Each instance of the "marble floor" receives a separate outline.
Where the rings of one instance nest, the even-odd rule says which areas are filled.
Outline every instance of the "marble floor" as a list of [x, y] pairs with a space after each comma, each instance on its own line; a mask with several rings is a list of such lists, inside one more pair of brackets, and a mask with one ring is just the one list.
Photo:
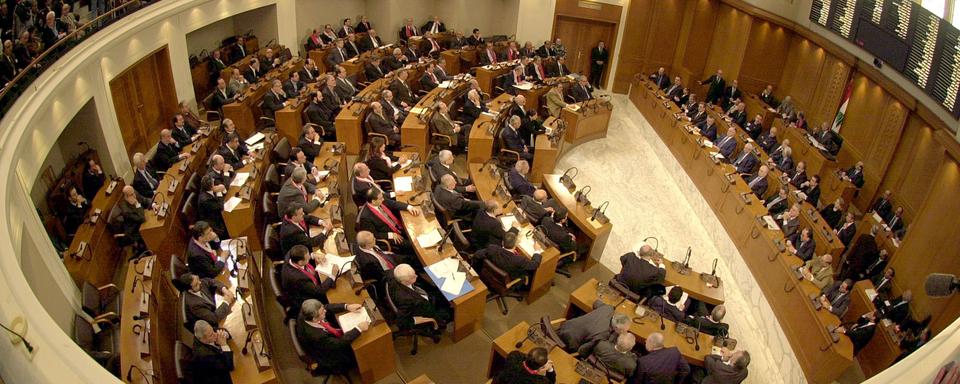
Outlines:
[[670, 258], [682, 259], [688, 247], [692, 249], [691, 264], [694, 270], [710, 271], [714, 259], [718, 259], [717, 273], [726, 284], [727, 321], [731, 327], [731, 335], [739, 341], [740, 347], [750, 351], [752, 359], [748, 383], [792, 383], [805, 382], [799, 366], [777, 323], [745, 265], [735, 265], [740, 258], [738, 252], [699, 192], [650, 126], [625, 95], [615, 95], [612, 99], [615, 106], [606, 138], [585, 143], [570, 150], [559, 162], [557, 173], [576, 165], [580, 170], [575, 182], [579, 186], [591, 185], [590, 200], [596, 204], [610, 200], [607, 214], [614, 226], [601, 260], [602, 264], [614, 272], [620, 269], [619, 257], [625, 253], [637, 249], [645, 237], [653, 236], [658, 239], [660, 251]]

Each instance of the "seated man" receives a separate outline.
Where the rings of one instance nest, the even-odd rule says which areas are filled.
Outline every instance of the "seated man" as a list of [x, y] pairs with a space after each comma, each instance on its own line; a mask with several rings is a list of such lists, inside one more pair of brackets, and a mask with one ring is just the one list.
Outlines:
[[119, 214], [115, 219], [117, 220], [122, 219], [122, 229], [125, 236], [129, 238], [136, 248], [138, 252], [147, 249], [140, 234], [140, 227], [142, 223], [146, 221], [145, 210], [152, 205], [150, 199], [139, 196], [132, 186], [128, 185], [122, 188], [123, 197], [117, 204]]
[[862, 188], [865, 182], [863, 170], [864, 164], [862, 161], [858, 161], [855, 165], [847, 170], [841, 174], [841, 179], [851, 182], [853, 184], [858, 188]]
[[469, 177], [463, 178], [459, 175], [456, 172], [452, 167], [456, 158], [450, 150], [441, 150], [436, 158], [430, 161], [428, 164], [429, 169], [436, 180], [441, 180], [444, 175], [452, 175], [457, 183], [456, 191], [463, 194], [475, 197], [476, 188], [473, 184]]
[[702, 136], [711, 142], [715, 142], [717, 138], [717, 132], [718, 128], [715, 121], [714, 117], [708, 115], [704, 121], [700, 124], [698, 124], [699, 131]]
[[850, 291], [853, 286], [853, 281], [849, 279], [834, 282], [829, 286], [821, 290], [821, 294], [819, 298], [821, 304], [823, 308], [840, 318], [842, 318], [846, 312], [850, 302]]
[[312, 165], [316, 157], [319, 155], [322, 148], [323, 140], [321, 136], [312, 125], [305, 125], [302, 131], [302, 133], [297, 145], [300, 151], [302, 151], [305, 160]]
[[477, 264], [482, 265], [483, 260], [488, 259], [495, 265], [506, 272], [509, 276], [511, 280], [518, 279], [522, 279], [524, 285], [528, 285], [533, 276], [540, 264], [542, 257], [540, 253], [536, 253], [529, 258], [520, 254], [516, 248], [518, 241], [518, 234], [514, 232], [507, 232], [503, 238], [502, 245], [491, 243], [485, 248], [481, 249], [474, 254], [474, 259]]
[[221, 195], [226, 193], [227, 189], [235, 175], [234, 169], [231, 165], [226, 163], [222, 155], [215, 154], [211, 156], [210, 163], [210, 168], [206, 176], [210, 178], [216, 192], [220, 193]]
[[879, 296], [873, 300], [878, 310], [878, 315], [882, 318], [888, 319], [897, 324], [901, 325], [911, 318], [909, 307], [912, 300], [912, 291], [908, 289], [903, 292], [900, 297], [888, 300], [884, 300]]
[[637, 253], [630, 252], [625, 254], [620, 257], [620, 261], [622, 266], [620, 273], [614, 276], [615, 279], [626, 286], [633, 292], [643, 297], [649, 297], [655, 294], [653, 288], [663, 285], [666, 274], [665, 266], [661, 258], [651, 246], [644, 244]]
[[299, 72], [293, 72], [287, 81], [283, 83], [282, 89], [285, 94], [292, 98], [298, 97], [299, 94], [305, 90], [307, 86], [306, 82], [301, 81]]
[[709, 315], [692, 317], [688, 317], [683, 320], [683, 322], [691, 326], [696, 327], [702, 332], [714, 336], [726, 337], [729, 333], [729, 325], [722, 322], [726, 312], [725, 306], [721, 304], [714, 307]]
[[[304, 246], [311, 250], [316, 249], [322, 249], [325, 242], [332, 230], [332, 225], [329, 220], [325, 221], [314, 216], [305, 214], [302, 206], [294, 202], [288, 206], [279, 229], [281, 251], [285, 254], [294, 247], [298, 245]], [[315, 236], [311, 234], [310, 226], [319, 226], [323, 228]]]
[[196, 212], [196, 219], [199, 221], [205, 221], [211, 226], [219, 238], [230, 238], [223, 216], [223, 195], [227, 188], [223, 185], [215, 185], [212, 178], [207, 174], [200, 181], [200, 188]]
[[569, 91], [570, 96], [574, 99], [575, 102], [581, 102], [593, 99], [592, 92], [593, 90], [589, 83], [588, 79], [584, 76], [581, 76], [578, 80], [577, 84], [572, 86]]
[[199, 221], [194, 223], [192, 230], [192, 238], [187, 248], [187, 264], [190, 272], [202, 278], [206, 278], [215, 279], [226, 267], [226, 262], [227, 252], [221, 250], [218, 252], [210, 246], [210, 242], [219, 242], [217, 235], [209, 225], [209, 224], [203, 221]]
[[629, 332], [631, 322], [627, 315], [615, 312], [614, 307], [604, 303], [600, 300], [596, 300], [593, 304], [593, 310], [581, 316], [565, 321], [557, 331], [558, 336], [566, 345], [568, 351], [577, 353], [581, 356], [589, 356], [598, 342], [602, 340], [614, 341], [621, 334]]
[[[498, 244], [502, 243], [508, 231], [504, 230], [501, 222], [498, 217], [502, 214], [502, 206], [495, 200], [491, 199], [484, 202], [484, 209], [478, 212], [473, 220], [470, 234], [472, 238], [472, 244], [476, 250], [483, 249], [490, 245]], [[519, 233], [519, 229], [515, 226], [510, 228], [509, 232], [514, 234]]]
[[736, 167], [736, 171], [741, 174], [752, 174], [754, 168], [758, 163], [759, 161], [754, 153], [754, 147], [752, 143], [747, 142], [741, 151], [733, 162], [732, 164]]
[[769, 169], [767, 165], [761, 165], [756, 175], [749, 178], [744, 179], [748, 181], [748, 185], [756, 196], [760, 199], [765, 194], [768, 186], [767, 176], [769, 172]]
[[723, 383], [738, 384], [745, 380], [748, 375], [748, 366], [750, 362], [750, 354], [746, 351], [733, 351], [722, 348], [720, 356], [711, 354], [704, 357], [704, 367], [707, 374], [701, 383]]
[[[333, 278], [327, 278], [321, 281], [319, 274], [315, 269], [315, 265], [323, 262], [321, 254], [311, 254], [308, 248], [298, 244], [286, 253], [286, 261], [281, 268], [280, 279], [282, 292], [288, 297], [292, 311], [300, 307], [305, 300], [314, 299], [326, 302], [326, 291], [336, 286]], [[331, 270], [334, 275], [339, 274], [339, 269], [335, 264]]]
[[767, 209], [770, 215], [776, 216], [786, 210], [789, 204], [788, 197], [788, 192], [786, 187], [780, 187], [776, 195], [772, 195], [770, 196], [762, 202]]
[[317, 209], [325, 198], [320, 190], [312, 186], [306, 182], [307, 176], [307, 171], [303, 168], [295, 168], [290, 175], [281, 188], [277, 198], [277, 204], [280, 212], [287, 212], [288, 207], [294, 204], [301, 206], [305, 212], [312, 212]]
[[842, 197], [838, 197], [833, 203], [829, 204], [820, 210], [819, 212], [825, 223], [829, 225], [832, 228], [837, 228], [844, 214], [844, 201]]
[[172, 135], [182, 149], [194, 142], [199, 136], [195, 129], [192, 128], [185, 123], [184, 116], [180, 114], [175, 114], [173, 122]]
[[300, 307], [296, 323], [296, 337], [303, 349], [318, 365], [315, 372], [319, 374], [330, 371], [347, 371], [357, 365], [351, 344], [363, 332], [367, 331], [370, 325], [369, 321], [361, 321], [356, 328], [345, 330], [339, 328], [327, 321], [328, 313], [334, 313], [347, 311], [357, 312], [363, 309], [362, 304], [323, 304], [319, 301], [314, 299], [306, 299]]
[[806, 262], [800, 269], [805, 279], [810, 281], [820, 289], [823, 289], [833, 283], [832, 254], [825, 254], [822, 256], [814, 258]]
[[484, 205], [481, 201], [466, 199], [462, 194], [456, 191], [457, 182], [453, 175], [448, 174], [441, 177], [440, 181], [433, 191], [434, 202], [439, 205], [456, 218], [464, 218], [468, 220], [476, 215], [477, 211], [483, 209]]
[[553, 361], [549, 359], [547, 349], [540, 347], [536, 347], [526, 354], [517, 350], [510, 352], [507, 356], [505, 364], [501, 371], [496, 374], [492, 380], [492, 384], [547, 384], [556, 383], [556, 374]]
[[761, 149], [767, 153], [772, 153], [779, 145], [777, 137], [777, 126], [771, 127], [766, 135], [762, 135], [758, 143]]
[[428, 92], [433, 90], [439, 85], [440, 81], [436, 76], [435, 69], [435, 64], [431, 61], [427, 66], [426, 70], [424, 70], [423, 74], [419, 80], [420, 85], [420, 89]]
[[[188, 329], [192, 329], [196, 321], [202, 320], [212, 325], [220, 325], [230, 313], [232, 304], [236, 301], [235, 293], [222, 283], [214, 279], [206, 278], [202, 279], [194, 274], [187, 272], [177, 278], [182, 285], [189, 288], [183, 292], [187, 317], [184, 324]], [[221, 295], [224, 300], [216, 307], [216, 294]]]
[[[265, 93], [262, 99], [261, 110], [264, 116], [275, 120], [275, 112], [282, 109], [286, 106], [288, 95], [283, 90], [282, 82], [278, 79], [274, 79], [271, 84], [272, 84], [271, 89]], [[288, 97], [295, 97], [293, 94]]]
[[447, 301], [435, 288], [427, 289], [417, 284], [417, 274], [409, 264], [400, 264], [393, 270], [393, 280], [388, 282], [387, 289], [392, 301], [397, 308], [397, 318], [402, 328], [410, 328], [421, 325], [428, 328], [427, 324], [435, 322], [435, 328], [431, 327], [436, 341], [445, 329], [447, 324], [452, 318], [452, 311]]
[[725, 160], [729, 162], [735, 151], [737, 147], [736, 132], [736, 128], [731, 126], [728, 129], [725, 136], [721, 137], [717, 143], [716, 142], [716, 146], [719, 150], [719, 153], [724, 156], [728, 160]]
[[839, 326], [836, 330], [837, 332], [848, 336], [853, 344], [854, 350], [854, 355], [857, 355], [869, 342], [872, 338], [876, 329], [877, 314], [874, 310], [866, 313], [858, 318], [855, 324]]
[[135, 175], [133, 181], [132, 186], [140, 196], [151, 198], [153, 197], [156, 189], [159, 185], [159, 181], [153, 171], [147, 168], [147, 162], [144, 155], [138, 152], [133, 155], [132, 161]]
[[852, 240], [857, 232], [857, 227], [855, 221], [856, 217], [853, 211], [848, 211], [845, 215], [844, 221], [839, 228], [833, 229], [834, 233], [845, 247], [849, 247]]
[[535, 225], [539, 224], [544, 217], [555, 212], [559, 206], [553, 199], [549, 199], [546, 191], [542, 189], [538, 189], [534, 191], [533, 196], [524, 196], [521, 198], [520, 207], [529, 220]]
[[434, 112], [431, 118], [430, 122], [432, 126], [432, 133], [445, 135], [449, 140], [447, 144], [452, 148], [460, 148], [466, 144], [469, 127], [463, 126], [459, 123], [453, 120], [449, 115], [449, 107], [442, 101], [438, 101]]
[[396, 125], [401, 125], [406, 118], [411, 108], [411, 106], [403, 102], [398, 102], [394, 100], [393, 91], [386, 89], [381, 92], [381, 97], [379, 102], [384, 111], [384, 115], [387, 119], [389, 121]]
[[376, 239], [389, 240], [394, 247], [405, 245], [409, 248], [409, 240], [405, 238], [405, 231], [400, 217], [400, 212], [405, 210], [416, 216], [420, 214], [420, 208], [408, 204], [385, 198], [384, 192], [377, 188], [369, 188], [367, 194], [366, 204], [360, 207], [356, 229], [373, 233]]
[[310, 98], [309, 104], [305, 108], [304, 113], [306, 116], [306, 123], [316, 124], [322, 127], [327, 138], [335, 138], [336, 131], [334, 122], [335, 117], [327, 102], [325, 101], [323, 92], [317, 91], [310, 93], [314, 96]]
[[157, 171], [164, 172], [168, 171], [175, 163], [192, 156], [188, 153], [181, 153], [182, 148], [173, 137], [170, 129], [162, 129], [160, 135], [160, 140], [157, 145], [155, 153], [152, 159], [154, 167]]
[[604, 340], [599, 341], [594, 349], [593, 354], [605, 367], [611, 371], [616, 372], [628, 378], [632, 376], [636, 368], [637, 361], [637, 357], [632, 351], [636, 343], [636, 336], [632, 333], [628, 332], [618, 336], [615, 342]]
[[792, 172], [785, 172], [784, 175], [785, 182], [787, 182], [795, 187], [800, 187], [803, 183], [807, 181], [807, 176], [805, 171], [806, 165], [805, 161], [802, 160], [797, 162], [795, 167]]
[[676, 347], [664, 347], [663, 342], [664, 339], [662, 334], [658, 332], [654, 332], [647, 337], [645, 341], [645, 347], [648, 353], [640, 357], [637, 361], [636, 370], [630, 382], [639, 383], [678, 383], [683, 382], [684, 378], [690, 373], [690, 369], [689, 365]]
[[812, 237], [809, 228], [805, 227], [798, 233], [796, 233], [786, 241], [786, 247], [788, 252], [800, 258], [804, 261], [810, 260], [813, 256], [817, 242]]
[[540, 222], [540, 227], [543, 231], [545, 236], [551, 241], [555, 243], [559, 249], [560, 253], [567, 253], [572, 251], [576, 251], [580, 254], [584, 253], [585, 249], [578, 249], [575, 235], [570, 232], [565, 226], [568, 220], [568, 212], [566, 208], [562, 207], [558, 207], [553, 213], [542, 218]]
[[245, 161], [249, 161], [249, 155], [242, 154], [240, 150], [240, 139], [238, 134], [234, 133], [228, 135], [225, 139], [225, 141], [218, 151], [218, 154], [222, 156], [225, 161], [234, 169], [240, 169], [245, 165]]
[[511, 116], [506, 129], [502, 129], [500, 135], [504, 148], [516, 152], [519, 156], [519, 160], [525, 160], [529, 162], [533, 161], [533, 155], [518, 130], [521, 128], [521, 118], [518, 116]]
[[812, 175], [808, 180], [800, 185], [799, 188], [803, 193], [805, 195], [804, 199], [811, 204], [814, 208], [818, 207], [819, 199], [821, 192], [819, 184], [820, 179], [819, 175]]
[[791, 238], [799, 230], [799, 222], [800, 208], [799, 204], [793, 204], [788, 211], [776, 217], [779, 226], [783, 233], [785, 238]]
[[293, 171], [298, 168], [301, 168], [305, 170], [307, 174], [306, 184], [311, 185], [315, 188], [320, 179], [319, 175], [320, 169], [313, 164], [313, 162], [307, 160], [307, 157], [303, 150], [298, 147], [292, 147], [290, 151], [290, 158], [288, 161], [283, 173], [287, 175], [292, 175]]
[[530, 169], [529, 163], [525, 160], [519, 160], [509, 171], [507, 177], [511, 194], [518, 195], [532, 196], [536, 189], [527, 179]]
[[365, 127], [369, 133], [370, 132], [385, 135], [389, 140], [388, 145], [398, 146], [401, 140], [401, 137], [399, 129], [393, 120], [387, 117], [380, 102], [375, 102], [370, 103], [371, 113], [368, 114], [365, 121]]
[[681, 287], [677, 286], [672, 286], [666, 295], [657, 295], [650, 298], [646, 304], [654, 310], [661, 314], [665, 319], [680, 323], [685, 317], [685, 312], [690, 299], [684, 300], [685, 293]]
[[377, 245], [375, 236], [370, 231], [359, 231], [356, 236], [357, 240], [356, 260], [360, 273], [364, 280], [373, 280], [377, 295], [371, 295], [375, 297], [381, 297], [385, 291], [385, 285], [387, 278], [395, 267], [402, 263], [418, 263], [419, 261], [409, 256], [383, 250]]
[[227, 344], [229, 335], [226, 330], [214, 330], [211, 324], [203, 320], [197, 320], [193, 326], [193, 333], [194, 337], [187, 375], [193, 382], [199, 382], [215, 384], [227, 384], [232, 383], [230, 372], [234, 369], [233, 355]]

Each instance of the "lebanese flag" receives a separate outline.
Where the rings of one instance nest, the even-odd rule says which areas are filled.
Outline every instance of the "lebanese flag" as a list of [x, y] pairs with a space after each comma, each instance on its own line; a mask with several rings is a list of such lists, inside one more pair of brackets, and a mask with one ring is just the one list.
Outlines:
[[852, 78], [848, 83], [846, 88], [834, 121], [831, 129], [836, 133], [839, 133], [840, 128], [842, 124], [845, 119], [846, 112], [852, 92], [853, 82]]

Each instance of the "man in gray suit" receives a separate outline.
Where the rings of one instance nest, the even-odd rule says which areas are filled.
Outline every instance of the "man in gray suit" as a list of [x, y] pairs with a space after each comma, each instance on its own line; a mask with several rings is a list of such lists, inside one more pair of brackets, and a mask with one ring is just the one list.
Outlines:
[[[286, 212], [286, 207], [293, 203], [303, 204], [304, 212], [312, 212], [319, 207], [320, 203], [324, 197], [320, 195], [318, 190], [306, 182], [306, 169], [298, 167], [294, 169], [291, 175], [283, 185], [279, 192], [277, 204], [280, 212]], [[311, 198], [315, 195], [318, 198]]]
[[614, 341], [617, 336], [629, 332], [630, 318], [622, 313], [614, 313], [614, 307], [604, 303], [600, 300], [596, 300], [593, 304], [593, 310], [585, 315], [565, 321], [558, 330], [558, 335], [566, 345], [568, 351], [576, 351], [581, 356], [589, 356], [598, 342], [602, 340]]
[[637, 357], [632, 351], [636, 342], [636, 338], [634, 334], [628, 332], [619, 335], [614, 343], [607, 340], [602, 340], [597, 343], [593, 353], [597, 358], [601, 362], [611, 371], [615, 371], [626, 377], [631, 377], [636, 369]]
[[522, 196], [520, 207], [529, 219], [535, 224], [539, 224], [542, 219], [556, 210], [557, 203], [551, 199], [548, 199], [546, 191], [542, 189], [538, 189], [533, 192], [533, 197], [527, 196]]
[[709, 355], [704, 358], [704, 367], [707, 371], [707, 375], [701, 382], [701, 384], [740, 384], [748, 375], [748, 371], [747, 367], [750, 362], [750, 354], [746, 351], [731, 351], [725, 349], [721, 351], [721, 355]]

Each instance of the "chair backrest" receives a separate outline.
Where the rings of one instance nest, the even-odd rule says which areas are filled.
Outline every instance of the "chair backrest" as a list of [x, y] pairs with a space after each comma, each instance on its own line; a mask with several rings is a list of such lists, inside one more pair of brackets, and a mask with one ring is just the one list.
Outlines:
[[191, 382], [185, 373], [185, 369], [189, 363], [192, 352], [191, 348], [187, 346], [182, 342], [178, 340], [175, 344], [174, 352], [175, 358], [174, 362], [176, 375], [179, 383], [182, 384], [186, 384]]
[[169, 274], [173, 286], [179, 291], [186, 291], [189, 287], [182, 284], [178, 279], [181, 275], [187, 272], [187, 267], [180, 259], [177, 255], [171, 255], [170, 261]]
[[279, 222], [280, 220], [279, 210], [276, 202], [271, 199], [269, 192], [264, 192], [262, 196], [262, 205], [264, 221], [268, 225]]
[[279, 264], [272, 268], [269, 277], [271, 288], [273, 289], [276, 300], [284, 307], [288, 306], [287, 300], [280, 283], [280, 272], [283, 264]]
[[276, 164], [270, 164], [264, 176], [264, 183], [267, 192], [272, 193], [277, 193], [282, 187], [278, 170]]
[[197, 200], [197, 192], [191, 192], [188, 196], [182, 207], [181, 212], [180, 218], [182, 223], [185, 228], [187, 228], [195, 222], [196, 217], [196, 209], [195, 203]]
[[82, 287], [82, 307], [83, 311], [92, 317], [95, 317], [99, 315], [101, 310], [101, 300], [99, 292], [95, 286], [90, 283], [85, 281]]
[[185, 192], [189, 193], [198, 192], [200, 176], [199, 172], [196, 172], [191, 175], [185, 188]]
[[609, 284], [612, 288], [623, 296], [628, 300], [634, 303], [639, 303], [640, 299], [641, 299], [640, 295], [632, 291], [627, 286], [615, 279], [610, 279]]
[[273, 155], [274, 161], [281, 162], [287, 162], [290, 156], [291, 145], [286, 137], [282, 137], [276, 144], [273, 149]]
[[185, 295], [181, 294], [178, 299], [179, 319], [181, 323], [188, 331], [192, 332], [193, 327], [193, 323], [189, 319], [187, 313], [187, 307], [185, 301]]
[[462, 231], [458, 222], [454, 222], [452, 227], [454, 227], [451, 238], [454, 243], [455, 247], [462, 252], [471, 248], [471, 244], [467, 238]]
[[385, 285], [385, 290], [384, 295], [386, 299], [387, 306], [390, 312], [395, 315], [399, 312], [392, 298], [390, 286], [392, 284], [398, 284], [394, 281], [388, 281]]
[[510, 281], [510, 278], [507, 272], [497, 266], [488, 259], [484, 259], [483, 266], [481, 269], [480, 277], [484, 284], [486, 284], [493, 292], [502, 294], [509, 290], [508, 285]]
[[73, 337], [76, 344], [89, 353], [95, 350], [95, 334], [92, 325], [83, 317], [79, 315], [75, 315], [74, 328], [74, 332]]
[[566, 344], [559, 336], [556, 331], [553, 327], [549, 315], [541, 317], [540, 323], [543, 329], [547, 338], [554, 342], [558, 346], [562, 349], [566, 349]]
[[312, 365], [313, 361], [303, 348], [297, 336], [296, 326], [297, 320], [295, 319], [289, 319], [287, 322], [287, 326], [292, 342], [294, 348], [300, 360], [304, 362], [308, 367]]
[[264, 251], [269, 259], [273, 261], [284, 261], [284, 255], [281, 248], [277, 226], [269, 224], [265, 227], [264, 236]]
[[107, 225], [110, 230], [112, 234], [118, 234], [123, 233], [123, 217], [120, 213], [119, 203], [112, 207], [108, 216]]

